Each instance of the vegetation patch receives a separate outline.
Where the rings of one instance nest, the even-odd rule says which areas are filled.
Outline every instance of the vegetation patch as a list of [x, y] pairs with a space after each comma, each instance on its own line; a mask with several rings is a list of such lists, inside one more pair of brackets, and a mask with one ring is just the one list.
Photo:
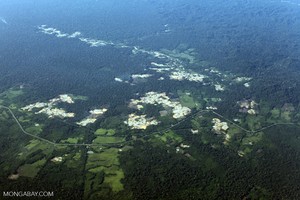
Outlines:
[[[115, 148], [108, 148], [99, 153], [92, 153], [88, 155], [86, 167], [88, 171], [88, 176], [86, 180], [85, 195], [87, 195], [86, 193], [90, 193], [89, 195], [98, 191], [102, 188], [109, 187], [114, 192], [118, 192], [124, 189], [123, 185], [120, 180], [124, 178], [124, 172], [119, 166], [119, 149]], [[99, 178], [99, 174], [103, 174], [101, 176], [102, 181], [96, 180], [94, 179]]]
[[107, 136], [98, 136], [94, 139], [93, 143], [96, 144], [104, 144], [115, 143], [119, 143], [124, 141], [124, 138], [119, 137]]
[[[104, 183], [108, 184], [112, 189], [113, 192], [118, 192], [124, 189], [124, 187], [122, 183], [121, 184], [121, 179], [125, 178], [124, 177], [124, 172], [120, 169], [119, 168], [117, 169], [111, 170], [111, 174], [106, 175], [104, 181]], [[106, 171], [105, 169], [104, 172]]]
[[36, 125], [32, 126], [31, 126], [25, 129], [25, 131], [31, 134], [38, 135], [43, 132], [43, 127], [40, 125], [34, 126]]
[[97, 129], [95, 133], [95, 135], [106, 135], [111, 136], [115, 135], [115, 130], [113, 129], [107, 129], [99, 128], [101, 129]]
[[15, 88], [11, 88], [0, 94], [0, 98], [2, 99], [3, 97], [3, 99], [12, 100], [17, 97], [25, 93], [20, 89]]
[[80, 141], [79, 140], [83, 139], [78, 137], [77, 137], [75, 138], [69, 138], [66, 140], [61, 140], [62, 143], [65, 143], [76, 144]]
[[176, 142], [178, 143], [183, 141], [182, 137], [178, 135], [171, 130], [165, 132], [161, 135], [159, 134], [153, 135], [161, 141], [165, 143], [169, 143]]
[[180, 90], [179, 89], [178, 93], [180, 100], [181, 105], [184, 106], [191, 108], [199, 107], [196, 105], [198, 105], [194, 100], [194, 99], [191, 95], [190, 93], [184, 92]]
[[77, 95], [69, 94], [72, 98], [72, 99], [77, 100], [87, 101], [88, 99], [88, 97], [86, 96]]
[[42, 160], [37, 161], [31, 164], [26, 164], [21, 166], [18, 170], [19, 175], [22, 176], [28, 177], [32, 178], [35, 177], [41, 168], [46, 162], [46, 159], [42, 159]]

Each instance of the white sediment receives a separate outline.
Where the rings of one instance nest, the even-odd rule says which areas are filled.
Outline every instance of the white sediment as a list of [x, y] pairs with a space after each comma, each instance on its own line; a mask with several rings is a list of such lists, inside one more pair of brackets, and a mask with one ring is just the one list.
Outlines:
[[50, 160], [53, 162], [62, 162], [62, 157], [55, 157]]
[[153, 67], [149, 68], [149, 69], [154, 71], [158, 73], [162, 73], [166, 72], [171, 71], [171, 68], [163, 67], [165, 68], [158, 68]]
[[225, 90], [224, 86], [223, 86], [219, 84], [215, 84], [214, 87], [215, 85], [215, 90], [218, 91], [224, 91]]
[[190, 145], [186, 145], [182, 143], [180, 145], [181, 148], [190, 148]]
[[158, 63], [154, 62], [151, 62], [151, 65], [158, 67], [165, 67], [167, 65]]
[[49, 27], [46, 25], [37, 26], [39, 27], [37, 28], [43, 33], [49, 35], [53, 35], [59, 38], [68, 38], [72, 39], [73, 38], [77, 38], [82, 42], [86, 43], [87, 44], [91, 46], [89, 47], [99, 47], [109, 45], [113, 45], [120, 48], [124, 48], [128, 47], [128, 46], [121, 44], [115, 44], [109, 41], [105, 41], [103, 40], [90, 38], [80, 37], [82, 35], [81, 32], [77, 31], [73, 33], [69, 34], [68, 33], [64, 33], [61, 31], [55, 28]]
[[256, 111], [253, 109], [249, 109], [247, 112], [247, 113], [252, 115], [256, 114]]
[[251, 87], [250, 86], [250, 83], [247, 82], [247, 83], [242, 84], [247, 88]]
[[197, 128], [196, 130], [192, 129], [191, 130], [192, 134], [198, 134], [199, 132], [199, 130]]
[[8, 179], [11, 180], [16, 180], [21, 176], [18, 174], [12, 174], [8, 176]]
[[39, 114], [43, 113], [47, 115], [48, 115], [49, 118], [59, 117], [62, 118], [71, 118], [75, 116], [75, 114], [73, 113], [67, 113], [64, 109], [58, 108], [47, 107], [37, 112], [35, 112], [35, 114]]
[[116, 77], [113, 79], [117, 82], [122, 82], [124, 81], [120, 78]]
[[81, 32], [75, 31], [77, 32], [75, 32], [68, 36], [68, 38], [75, 38], [81, 35]]
[[[171, 51], [165, 51], [163, 52], [143, 49], [137, 46], [130, 46], [120, 43], [115, 43], [108, 41], [86, 37], [82, 37], [82, 34], [78, 31], [71, 34], [65, 33], [55, 28], [49, 27], [46, 25], [42, 25], [38, 27], [40, 31], [46, 34], [53, 35], [59, 37], [76, 38], [92, 47], [98, 47], [110, 45], [116, 48], [127, 48], [131, 49], [133, 54], [139, 54], [137, 53], [147, 54], [155, 58], [161, 60], [156, 62], [151, 62], [152, 67], [148, 68], [158, 73], [166, 73], [170, 79], [179, 81], [186, 80], [194, 82], [203, 82], [203, 79], [207, 77], [207, 76], [191, 71], [187, 71], [184, 67], [184, 62], [180, 59], [182, 55], [179, 53], [175, 53]], [[135, 74], [136, 76], [133, 75], [133, 78], [148, 78]], [[121, 82], [121, 79], [115, 77], [115, 81]]]
[[240, 112], [246, 112], [251, 115], [253, 115], [257, 114], [256, 107], [257, 107], [257, 103], [253, 100], [241, 100], [243, 101], [239, 101], [236, 103], [240, 106], [241, 110]]
[[79, 40], [86, 43], [90, 45], [90, 47], [96, 47], [109, 45], [113, 45], [113, 43], [102, 40], [88, 38], [84, 38], [82, 37], [80, 38], [79, 39]]
[[217, 107], [213, 106], [207, 106], [206, 109], [209, 110], [217, 110]]
[[67, 94], [62, 94], [55, 98], [51, 99], [47, 102], [37, 102], [26, 106], [20, 109], [24, 110], [31, 111], [34, 109], [36, 109], [40, 111], [36, 111], [35, 114], [39, 114], [43, 113], [47, 115], [48, 115], [49, 118], [59, 117], [62, 118], [71, 118], [75, 116], [75, 114], [66, 112], [64, 109], [60, 108], [56, 108], [53, 106], [55, 106], [59, 103], [63, 102], [64, 103], [73, 104], [74, 102], [74, 101], [71, 96], [70, 96]]
[[156, 119], [152, 118], [146, 118], [146, 115], [137, 115], [133, 113], [129, 115], [127, 120], [123, 122], [133, 129], [146, 129], [148, 126], [153, 125], [158, 125], [159, 122]]
[[61, 94], [63, 95], [59, 95], [59, 100], [57, 101], [65, 102], [70, 104], [74, 103], [74, 102], [71, 96], [70, 96], [66, 94]]
[[186, 80], [196, 82], [203, 82], [203, 79], [207, 76], [204, 76], [204, 75], [193, 72], [189, 72], [185, 71], [182, 69], [180, 70], [174, 71], [169, 75], [170, 79], [175, 80], [180, 80], [178, 81]]
[[169, 97], [165, 94], [167, 93], [159, 93], [151, 91], [151, 92], [146, 93], [144, 97], [142, 97], [139, 99], [132, 99], [130, 103], [131, 108], [132, 107], [136, 106], [135, 107], [141, 106], [144, 104], [148, 104], [157, 105], [159, 104], [165, 107], [167, 107], [172, 108], [173, 118], [178, 119], [178, 118], [182, 118], [187, 115], [191, 112], [190, 108], [182, 106], [180, 103], [180, 102], [175, 101], [171, 101]]
[[81, 126], [87, 126], [88, 124], [95, 123], [98, 118], [98, 117], [102, 116], [106, 111], [107, 113], [107, 109], [106, 108], [102, 108], [100, 109], [96, 109], [89, 111], [90, 113], [90, 115], [79, 122], [75, 123]]
[[144, 79], [148, 78], [154, 75], [150, 74], [132, 74], [131, 77], [133, 80]]
[[238, 77], [233, 80], [239, 83], [240, 82], [246, 82], [252, 80], [252, 78], [248, 77]]
[[219, 119], [217, 118], [213, 118], [212, 121], [213, 125], [214, 124], [212, 128], [213, 128], [214, 132], [218, 134], [225, 133], [225, 130], [226, 132], [229, 128], [228, 124], [226, 123], [228, 122], [223, 122]]

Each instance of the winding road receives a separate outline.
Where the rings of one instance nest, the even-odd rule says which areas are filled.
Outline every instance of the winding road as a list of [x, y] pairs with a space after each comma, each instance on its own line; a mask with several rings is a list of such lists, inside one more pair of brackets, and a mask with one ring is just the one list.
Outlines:
[[[248, 133], [249, 133], [253, 134], [272, 127], [280, 125], [287, 125], [300, 126], [294, 123], [275, 123], [268, 126], [263, 127], [257, 130], [248, 130], [244, 128], [230, 120], [226, 118], [222, 115], [212, 110], [199, 110], [186, 118], [180, 121], [161, 131], [157, 131], [149, 134], [159, 133], [162, 134], [165, 132], [170, 130], [188, 119], [197, 115], [198, 114], [206, 112], [211, 112], [217, 116], [223, 119], [244, 131]], [[28, 131], [25, 131], [23, 127], [15, 115], [10, 108], [2, 105], [0, 105], [0, 108], [8, 110], [11, 115], [20, 128], [23, 133], [31, 137], [42, 141], [55, 146], [103, 146], [106, 144], [98, 144], [78, 143], [57, 143], [27, 132]], [[119, 144], [123, 144], [131, 141], [124, 141], [126, 142], [115, 143], [111, 143], [111, 145]]]

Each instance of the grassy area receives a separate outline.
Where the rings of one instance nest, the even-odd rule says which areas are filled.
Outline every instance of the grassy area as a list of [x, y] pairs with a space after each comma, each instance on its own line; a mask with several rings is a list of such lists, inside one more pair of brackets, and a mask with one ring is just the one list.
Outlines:
[[[109, 149], [104, 149], [102, 152], [98, 153], [89, 154], [86, 166], [89, 175], [86, 180], [86, 185], [85, 192], [92, 193], [95, 188], [99, 188], [97, 189], [102, 188], [109, 186], [113, 192], [117, 192], [123, 190], [124, 188], [122, 182], [121, 184], [121, 179], [124, 178], [124, 174], [123, 170], [119, 167], [119, 153], [118, 155], [119, 150], [116, 148], [107, 148]], [[96, 179], [98, 174], [100, 174], [103, 173], [104, 175], [104, 181], [98, 181], [94, 179]]]
[[116, 148], [109, 148], [100, 153], [89, 154], [88, 159], [87, 165], [87, 169], [94, 168], [100, 166], [104, 166], [119, 165], [118, 153], [118, 149]]
[[25, 131], [31, 134], [37, 135], [43, 132], [42, 126], [38, 125], [40, 126], [32, 126], [25, 129]]
[[18, 174], [19, 172], [20, 176], [30, 177], [31, 178], [35, 177], [41, 168], [46, 162], [46, 159], [42, 159], [42, 160], [37, 161], [31, 164], [26, 164], [22, 166], [18, 169]]
[[105, 136], [98, 136], [94, 139], [93, 143], [96, 144], [102, 144], [115, 143], [119, 143], [124, 141], [124, 138], [119, 137]]
[[70, 94], [70, 95], [72, 98], [72, 99], [76, 100], [80, 100], [84, 101], [88, 100], [88, 97], [87, 96], [75, 95]]
[[11, 100], [23, 94], [24, 92], [20, 89], [14, 88], [12, 88], [0, 94], [0, 98], [2, 98], [6, 99]]
[[118, 149], [116, 148], [109, 148], [107, 149], [103, 152], [101, 154], [101, 160], [105, 160], [110, 162], [111, 165], [119, 165], [118, 153]]
[[[87, 172], [84, 186], [84, 199], [99, 199], [99, 196], [104, 195], [105, 197], [105, 194], [102, 194], [103, 188], [101, 188], [104, 178], [104, 173], [96, 173], [98, 174]], [[92, 198], [94, 195], [95, 197], [96, 198]], [[91, 197], [91, 198], [87, 198], [90, 197]]]
[[22, 160], [26, 160], [28, 156], [32, 153], [37, 151], [42, 150], [45, 155], [46, 155], [50, 154], [53, 150], [52, 145], [49, 144], [36, 139], [32, 139], [34, 140], [30, 140], [30, 141], [24, 148], [24, 150], [18, 154], [18, 158]]
[[176, 93], [178, 93], [180, 100], [181, 105], [187, 107], [191, 108], [195, 108], [196, 107], [196, 103], [193, 98], [192, 96], [187, 93], [180, 90]]
[[115, 133], [116, 133], [114, 129], [107, 129], [107, 135], [110, 136], [115, 135]]
[[250, 130], [257, 130], [261, 128], [262, 126], [261, 127], [261, 122], [265, 121], [264, 120], [262, 116], [247, 115], [246, 119], [246, 123], [247, 123]]
[[18, 118], [18, 121], [22, 123], [29, 122], [30, 122], [32, 121], [28, 118], [24, 118], [26, 117], [22, 116]]
[[121, 179], [125, 178], [124, 177], [124, 172], [121, 170], [114, 170], [113, 174], [106, 176], [105, 175], [104, 183], [109, 184], [113, 192], [118, 192], [124, 189], [124, 187], [122, 183], [121, 184]]
[[271, 117], [269, 118], [278, 119], [280, 116], [280, 109], [276, 108], [275, 108], [270, 111], [271, 113]]
[[252, 152], [253, 146], [254, 145], [263, 140], [263, 132], [259, 132], [254, 135], [248, 135], [243, 138], [241, 142], [240, 150], [242, 150], [242, 152], [246, 155]]
[[[8, 114], [6, 110], [3, 110], [0, 114], [0, 118], [1, 120], [5, 120], [5, 122], [8, 118], [9, 120], [10, 115]], [[1, 109], [1, 108], [0, 107], [0, 109]]]
[[101, 129], [97, 129], [95, 133], [95, 135], [106, 135], [107, 132], [106, 129], [100, 128]]
[[242, 132], [243, 132], [241, 129], [235, 126], [233, 126], [231, 125], [226, 134], [229, 135], [229, 139], [227, 139], [227, 142], [230, 142], [234, 136], [235, 136], [241, 133]]
[[99, 128], [101, 129], [97, 129], [95, 133], [95, 135], [106, 135], [111, 136], [115, 135], [115, 130], [113, 129], [107, 129]]
[[291, 120], [291, 112], [287, 111], [283, 112], [281, 112], [281, 119], [285, 121], [286, 122], [292, 121]]
[[76, 153], [73, 157], [74, 160], [79, 160], [81, 156], [81, 153], [77, 152], [79, 153]]
[[282, 111], [278, 108], [274, 108], [270, 111], [271, 115], [268, 119], [267, 121], [271, 123], [286, 122], [290, 122], [292, 119], [291, 114], [293, 114], [289, 111]]
[[243, 145], [250, 145], [248, 144], [252, 145], [262, 140], [263, 134], [262, 132], [259, 132], [254, 135], [251, 135], [244, 137], [241, 143]]
[[77, 138], [69, 138], [66, 140], [61, 140], [61, 143], [68, 143], [73, 144], [77, 144], [81, 138], [75, 137]]
[[190, 65], [191, 64], [195, 63], [195, 58], [192, 54], [191, 56], [191, 52], [192, 48], [191, 50], [188, 49], [184, 51], [180, 51], [179, 53], [179, 51], [175, 49], [171, 51], [172, 50], [162, 49], [161, 51], [167, 54], [177, 58], [189, 61]]
[[153, 135], [161, 141], [165, 143], [170, 142], [182, 142], [182, 140], [183, 140], [181, 136], [178, 135], [171, 130], [166, 132], [162, 135], [159, 134]]
[[29, 144], [28, 144], [24, 147], [28, 150], [33, 151], [40, 149], [40, 150], [44, 150], [48, 148], [49, 148], [49, 144], [46, 144], [46, 143], [36, 139], [31, 139], [33, 140], [30, 140]]
[[101, 166], [97, 166], [99, 167], [92, 168], [88, 170], [88, 171], [92, 173], [96, 173], [103, 172], [105, 168], [106, 167]]

